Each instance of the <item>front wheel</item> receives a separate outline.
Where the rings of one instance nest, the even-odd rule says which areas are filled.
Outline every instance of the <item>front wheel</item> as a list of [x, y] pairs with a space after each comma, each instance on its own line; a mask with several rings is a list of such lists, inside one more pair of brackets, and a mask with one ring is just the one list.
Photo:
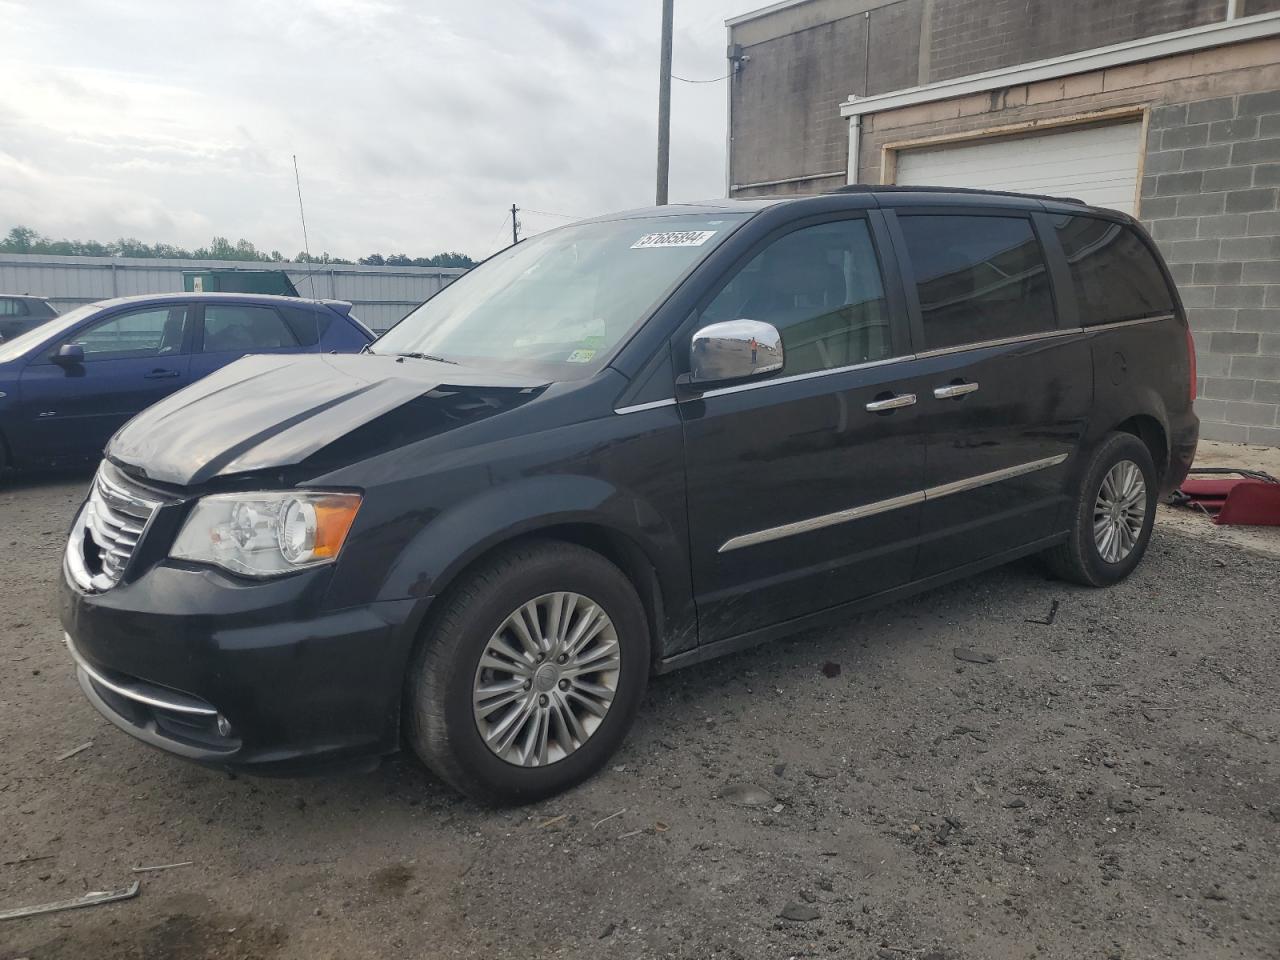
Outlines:
[[599, 769], [620, 744], [638, 709], [649, 669], [649, 635], [646, 615], [633, 587], [620, 570], [600, 555], [573, 544], [545, 541], [510, 547], [470, 574], [443, 598], [444, 605], [415, 654], [408, 683], [406, 712], [409, 741], [427, 766], [452, 785], [478, 801], [493, 803], [531, 802], [572, 787]]
[[1158, 480], [1149, 451], [1140, 439], [1128, 433], [1114, 433], [1107, 436], [1094, 452], [1085, 473], [1073, 514], [1071, 530], [1066, 542], [1047, 551], [1044, 556], [1051, 571], [1062, 579], [1088, 586], [1101, 587], [1119, 582], [1132, 572], [1145, 554], [1155, 520]]

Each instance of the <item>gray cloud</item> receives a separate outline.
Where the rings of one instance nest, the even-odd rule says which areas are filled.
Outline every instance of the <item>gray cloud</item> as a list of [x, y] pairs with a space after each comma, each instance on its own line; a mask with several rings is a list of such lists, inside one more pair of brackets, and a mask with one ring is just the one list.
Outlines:
[[[352, 257], [376, 250], [419, 254], [455, 247], [483, 257], [502, 242], [501, 216], [512, 201], [534, 210], [583, 216], [652, 202], [659, 3], [628, 0], [482, 0], [470, 4], [405, 0], [301, 0], [287, 5], [225, 0], [214, 18], [205, 5], [124, 0], [67, 0], [57, 3], [0, 0], [0, 33], [9, 37], [5, 84], [0, 85], [0, 229], [20, 221], [49, 234], [105, 239], [124, 234], [194, 246], [218, 232], [292, 254], [301, 248], [290, 155], [299, 155], [312, 249]], [[724, 195], [724, 84], [677, 85], [673, 93], [673, 199]], [[676, 72], [708, 78], [724, 74], [722, 19], [752, 6], [752, 0], [677, 0]], [[564, 220], [530, 212], [521, 218], [529, 233], [561, 224]]]

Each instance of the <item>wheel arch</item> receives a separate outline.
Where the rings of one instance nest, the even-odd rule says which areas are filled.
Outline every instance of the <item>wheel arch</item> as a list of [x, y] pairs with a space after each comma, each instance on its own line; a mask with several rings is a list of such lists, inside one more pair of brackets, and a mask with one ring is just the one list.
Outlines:
[[1168, 473], [1170, 452], [1167, 429], [1161, 421], [1151, 414], [1137, 414], [1115, 425], [1114, 431], [1128, 433], [1140, 439], [1149, 451], [1161, 485]]

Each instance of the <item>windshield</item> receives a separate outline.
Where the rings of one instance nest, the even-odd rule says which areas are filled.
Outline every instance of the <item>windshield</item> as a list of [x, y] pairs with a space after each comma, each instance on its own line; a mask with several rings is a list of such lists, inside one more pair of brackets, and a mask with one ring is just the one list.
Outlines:
[[593, 374], [679, 280], [747, 218], [743, 213], [639, 218], [573, 225], [535, 236], [504, 251], [455, 281], [407, 316], [371, 346], [371, 353], [421, 356], [556, 379], [570, 379]]
[[85, 318], [101, 308], [99, 304], [89, 304], [77, 308], [50, 320], [12, 339], [4, 341], [0, 346], [0, 364], [23, 357], [34, 347], [58, 337]]

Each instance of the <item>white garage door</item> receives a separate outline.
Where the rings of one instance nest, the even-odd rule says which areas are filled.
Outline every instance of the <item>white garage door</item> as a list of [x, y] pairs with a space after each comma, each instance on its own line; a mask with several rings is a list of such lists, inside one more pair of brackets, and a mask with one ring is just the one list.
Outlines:
[[1141, 143], [1141, 123], [1127, 123], [1072, 129], [1038, 135], [902, 150], [897, 157], [897, 183], [907, 185], [963, 186], [1073, 197], [1090, 204], [1134, 214]]

